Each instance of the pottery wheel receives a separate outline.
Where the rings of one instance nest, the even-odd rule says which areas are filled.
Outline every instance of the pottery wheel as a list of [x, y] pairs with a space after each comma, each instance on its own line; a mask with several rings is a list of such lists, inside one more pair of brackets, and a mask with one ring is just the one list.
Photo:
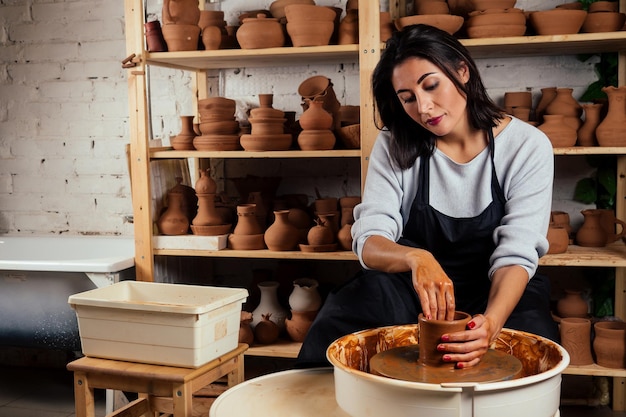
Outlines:
[[418, 364], [419, 350], [418, 344], [394, 348], [379, 353], [370, 358], [370, 373], [386, 377], [405, 381], [431, 383], [437, 384], [447, 382], [477, 382], [484, 383], [510, 380], [521, 376], [522, 365], [519, 359], [507, 353], [490, 349], [483, 357], [477, 366], [464, 369], [458, 369], [450, 367], [440, 368]]

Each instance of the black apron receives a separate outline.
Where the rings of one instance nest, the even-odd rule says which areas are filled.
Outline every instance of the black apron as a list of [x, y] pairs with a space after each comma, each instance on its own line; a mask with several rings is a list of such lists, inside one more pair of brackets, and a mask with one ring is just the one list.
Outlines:
[[[489, 147], [492, 169], [491, 187], [492, 201], [479, 216], [468, 218], [454, 218], [439, 212], [429, 204], [429, 156], [421, 159], [418, 188], [402, 238], [397, 242], [404, 245], [423, 248], [431, 252], [454, 283], [457, 310], [475, 314], [485, 312], [491, 282], [488, 276], [489, 259], [495, 248], [493, 233], [504, 215], [506, 199], [497, 179], [494, 161], [494, 135], [489, 131]], [[328, 345], [343, 335], [365, 329], [400, 324], [415, 323], [421, 310], [419, 299], [412, 285], [411, 272], [392, 274], [370, 270], [363, 270], [352, 279], [329, 294], [323, 306], [311, 327], [298, 357], [297, 365], [302, 367], [326, 365], [325, 351]], [[551, 317], [549, 305], [550, 287], [548, 277], [535, 275], [527, 287], [520, 301], [506, 323], [505, 327], [521, 330], [558, 340], [558, 329]]]

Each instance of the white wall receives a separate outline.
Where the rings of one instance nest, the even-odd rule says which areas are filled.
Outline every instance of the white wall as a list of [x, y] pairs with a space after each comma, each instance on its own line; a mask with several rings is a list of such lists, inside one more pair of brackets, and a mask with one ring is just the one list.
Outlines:
[[[0, 0], [0, 232], [94, 234], [133, 234], [132, 225], [124, 220], [132, 211], [125, 148], [128, 138], [128, 112], [126, 78], [120, 62], [126, 56], [124, 36], [124, 5], [122, 0]], [[237, 99], [243, 109], [257, 104], [256, 94], [271, 93], [275, 94], [274, 107], [300, 112], [300, 100], [296, 91], [300, 82], [315, 73], [330, 77], [341, 104], [358, 104], [358, 67], [350, 62], [334, 65], [256, 69], [237, 68], [211, 73], [213, 93]], [[574, 56], [477, 60], [485, 81], [494, 99], [501, 101], [505, 91], [531, 90], [537, 101], [540, 88], [550, 86], [570, 86], [578, 96], [595, 78], [593, 62], [581, 63]], [[321, 170], [317, 164], [279, 160], [255, 165], [240, 161], [225, 168], [227, 175], [281, 175], [295, 170], [297, 174], [284, 179], [279, 194], [301, 190], [313, 197], [316, 185], [321, 193], [338, 196], [359, 193], [359, 180], [352, 165], [336, 162]], [[180, 129], [179, 115], [193, 114], [189, 77], [182, 71], [150, 68], [154, 136], [165, 142]], [[577, 213], [581, 206], [571, 202], [573, 186], [585, 159], [574, 163], [557, 158], [557, 165], [565, 165], [566, 176], [557, 178], [555, 208]], [[270, 0], [224, 0], [220, 5], [232, 25], [240, 11], [269, 7]], [[565, 1], [542, 1], [518, 0], [517, 7], [529, 10], [546, 9]], [[160, 16], [160, 1], [151, 1], [147, 11]], [[344, 1], [318, 0], [316, 4], [343, 7]]]

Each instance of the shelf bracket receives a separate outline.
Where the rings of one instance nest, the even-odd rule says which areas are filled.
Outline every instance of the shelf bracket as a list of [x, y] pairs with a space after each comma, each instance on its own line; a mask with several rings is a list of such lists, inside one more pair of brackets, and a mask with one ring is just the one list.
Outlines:
[[141, 58], [139, 57], [134, 53], [127, 57], [123, 60], [122, 61], [122, 68], [132, 68], [137, 66], [137, 64], [141, 62]]

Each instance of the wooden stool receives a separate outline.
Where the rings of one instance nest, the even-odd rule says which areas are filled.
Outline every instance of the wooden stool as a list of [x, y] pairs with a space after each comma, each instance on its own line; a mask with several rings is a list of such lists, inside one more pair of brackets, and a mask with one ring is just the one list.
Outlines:
[[[139, 393], [139, 398], [109, 415], [122, 417], [139, 416], [154, 416], [156, 412], [173, 412], [174, 417], [192, 417], [192, 394], [226, 375], [229, 388], [244, 381], [244, 352], [248, 349], [248, 344], [239, 344], [236, 349], [198, 368], [185, 368], [146, 364], [88, 357], [83, 357], [68, 364], [67, 369], [74, 372], [75, 408], [77, 417], [95, 417], [94, 394], [95, 388], [116, 390]], [[162, 408], [162, 401], [155, 401], [159, 397], [170, 397], [173, 407]]]

